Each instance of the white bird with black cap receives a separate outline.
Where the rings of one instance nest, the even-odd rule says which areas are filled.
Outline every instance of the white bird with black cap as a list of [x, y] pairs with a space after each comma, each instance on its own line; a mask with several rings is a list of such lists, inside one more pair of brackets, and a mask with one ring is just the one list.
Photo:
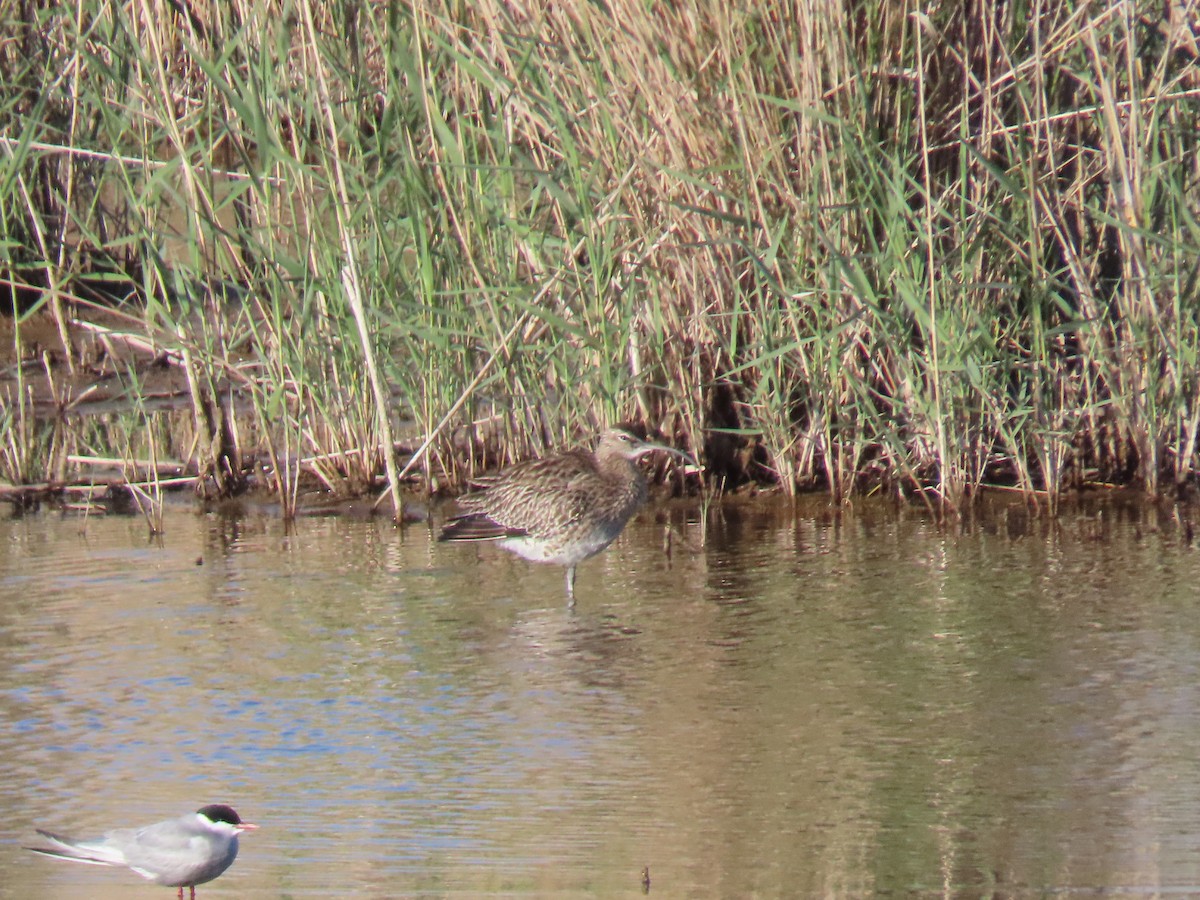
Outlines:
[[95, 840], [78, 840], [36, 829], [50, 846], [24, 848], [40, 854], [82, 863], [127, 868], [157, 884], [178, 888], [178, 899], [182, 900], [184, 887], [190, 888], [190, 898], [194, 900], [196, 886], [213, 880], [225, 872], [238, 856], [238, 834], [259, 827], [242, 820], [232, 807], [221, 804], [203, 806], [195, 813], [138, 828], [116, 829]]

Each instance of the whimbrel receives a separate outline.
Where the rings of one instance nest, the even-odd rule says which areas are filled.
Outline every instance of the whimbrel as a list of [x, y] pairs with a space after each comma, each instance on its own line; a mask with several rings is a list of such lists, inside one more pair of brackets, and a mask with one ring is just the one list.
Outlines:
[[566, 592], [573, 605], [576, 565], [606, 549], [647, 499], [646, 479], [635, 461], [651, 452], [662, 451], [693, 461], [686, 454], [665, 445], [642, 440], [624, 426], [604, 430], [594, 453], [578, 449], [547, 457], [517, 463], [495, 475], [476, 480], [481, 489], [458, 498], [461, 513], [444, 526], [439, 541], [498, 541], [500, 546], [528, 560], [566, 565]]

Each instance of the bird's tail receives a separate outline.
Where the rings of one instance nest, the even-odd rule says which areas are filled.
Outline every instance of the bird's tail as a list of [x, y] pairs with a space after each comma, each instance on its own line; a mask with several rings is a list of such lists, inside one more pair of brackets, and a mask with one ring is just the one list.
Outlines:
[[495, 541], [526, 536], [527, 532], [523, 529], [508, 528], [481, 514], [476, 513], [455, 517], [445, 524], [439, 537], [439, 541], [457, 541], [461, 542], [484, 541]]
[[37, 829], [38, 833], [51, 845], [46, 847], [24, 847], [24, 849], [47, 856], [96, 865], [118, 865], [124, 862], [109, 849]]

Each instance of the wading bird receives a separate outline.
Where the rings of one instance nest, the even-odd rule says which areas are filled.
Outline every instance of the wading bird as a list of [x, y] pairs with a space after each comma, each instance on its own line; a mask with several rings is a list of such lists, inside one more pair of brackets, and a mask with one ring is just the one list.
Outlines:
[[439, 541], [494, 541], [527, 560], [565, 565], [568, 600], [573, 604], [576, 565], [607, 548], [647, 499], [646, 478], [636, 464], [641, 457], [659, 450], [695, 463], [688, 455], [665, 445], [642, 440], [626, 427], [614, 427], [602, 432], [595, 452], [578, 449], [547, 457], [522, 462], [475, 482], [481, 489], [458, 498], [461, 513], [444, 526]]

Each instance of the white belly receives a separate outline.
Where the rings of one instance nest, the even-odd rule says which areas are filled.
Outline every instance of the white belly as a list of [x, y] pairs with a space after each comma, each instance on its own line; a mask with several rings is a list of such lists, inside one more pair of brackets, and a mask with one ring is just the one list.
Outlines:
[[527, 537], [510, 538], [499, 542], [502, 547], [530, 561], [552, 563], [562, 565], [574, 565], [599, 553], [612, 543], [615, 537], [600, 531], [596, 531], [579, 540], [571, 542], [565, 546], [558, 541]]

